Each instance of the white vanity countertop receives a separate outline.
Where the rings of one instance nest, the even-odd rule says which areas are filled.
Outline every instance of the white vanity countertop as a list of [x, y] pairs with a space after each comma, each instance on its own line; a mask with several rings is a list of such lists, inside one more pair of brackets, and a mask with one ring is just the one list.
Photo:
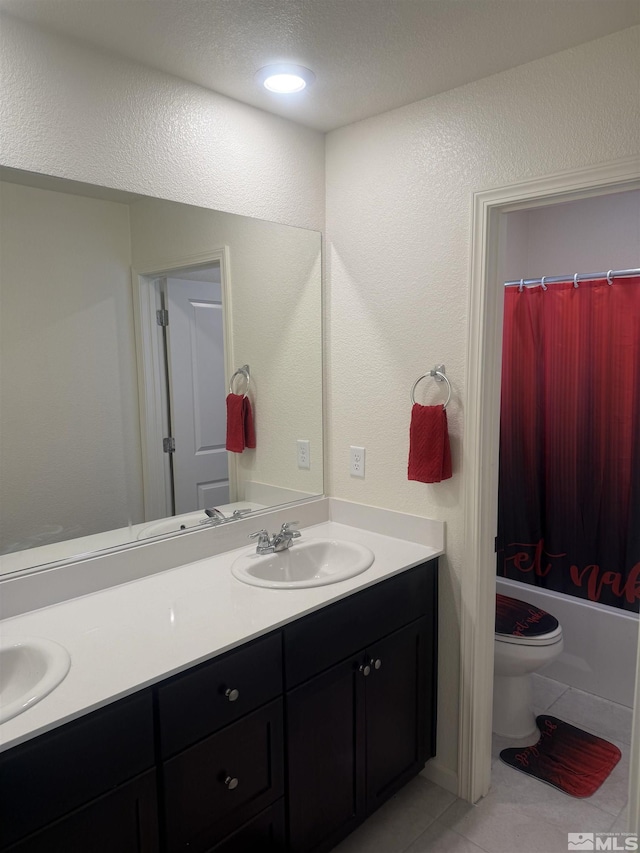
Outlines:
[[244, 547], [0, 622], [1, 638], [47, 638], [62, 644], [71, 655], [71, 668], [66, 678], [55, 690], [30, 709], [0, 725], [0, 750], [17, 744], [233, 648], [307, 614], [443, 553], [442, 549], [373, 532], [330, 520], [301, 530], [303, 537], [348, 540], [368, 546], [375, 554], [374, 564], [360, 575], [341, 582], [320, 587], [285, 590], [259, 588], [242, 583], [231, 575], [230, 565], [237, 556], [253, 549]]

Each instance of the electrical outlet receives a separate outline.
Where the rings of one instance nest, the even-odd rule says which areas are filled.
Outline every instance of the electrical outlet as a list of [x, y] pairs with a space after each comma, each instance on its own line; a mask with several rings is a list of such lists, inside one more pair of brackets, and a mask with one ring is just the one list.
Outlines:
[[360, 447], [350, 446], [350, 472], [351, 476], [364, 478], [365, 474], [365, 447]]
[[298, 469], [310, 469], [310, 440], [297, 440], [297, 451]]

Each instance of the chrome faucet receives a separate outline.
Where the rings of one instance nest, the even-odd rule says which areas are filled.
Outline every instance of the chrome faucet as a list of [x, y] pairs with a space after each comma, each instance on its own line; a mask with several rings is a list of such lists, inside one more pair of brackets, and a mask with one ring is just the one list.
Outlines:
[[226, 520], [225, 516], [218, 508], [212, 507], [204, 510], [205, 514], [207, 518], [201, 520], [199, 524], [218, 524]]
[[249, 538], [258, 540], [256, 550], [256, 554], [264, 554], [283, 551], [291, 547], [293, 540], [301, 537], [301, 533], [292, 527], [299, 522], [284, 522], [279, 532], [270, 536], [267, 530], [263, 529], [250, 535]]

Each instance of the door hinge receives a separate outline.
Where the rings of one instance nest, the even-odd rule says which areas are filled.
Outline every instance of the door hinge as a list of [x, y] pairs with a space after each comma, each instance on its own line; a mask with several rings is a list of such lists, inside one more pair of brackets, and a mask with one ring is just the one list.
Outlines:
[[494, 540], [494, 552], [497, 553], [498, 551], [498, 537], [495, 537]]
[[172, 437], [164, 437], [163, 440], [163, 452], [167, 453], [171, 453], [175, 452], [175, 439]]
[[169, 325], [169, 313], [167, 309], [158, 309], [156, 312], [157, 325], [165, 327]]

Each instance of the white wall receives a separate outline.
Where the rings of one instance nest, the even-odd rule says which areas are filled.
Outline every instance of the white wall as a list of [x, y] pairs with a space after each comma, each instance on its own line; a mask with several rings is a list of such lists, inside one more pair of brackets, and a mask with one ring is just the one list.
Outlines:
[[613, 269], [635, 268], [640, 266], [640, 190], [621, 192], [524, 211], [513, 212], [506, 215], [505, 280], [561, 275], [578, 272], [595, 272]]
[[[452, 781], [457, 768], [460, 578], [477, 567], [464, 564], [461, 461], [463, 434], [472, 192], [638, 153], [639, 28], [633, 28], [330, 133], [327, 138], [327, 206], [329, 481], [330, 495], [446, 520], [447, 548], [440, 575], [440, 680], [438, 753], [435, 770], [442, 781]], [[439, 362], [445, 364], [455, 392], [449, 408], [455, 474], [452, 480], [430, 486], [406, 480], [411, 385], [419, 375]], [[365, 480], [351, 478], [347, 470], [350, 444], [366, 446], [367, 472]], [[444, 391], [434, 383], [423, 383], [425, 401], [439, 401]]]
[[0, 405], [2, 452], [0, 456], [0, 552], [17, 544], [22, 548], [81, 536], [142, 521], [142, 480], [130, 276], [129, 208], [124, 204], [5, 183], [0, 185], [2, 252], [0, 257], [2, 374]]
[[51, 35], [4, 15], [0, 27], [0, 74], [2, 78], [0, 162], [4, 165], [319, 230], [324, 224], [324, 142], [323, 135], [181, 80], [62, 37]]

